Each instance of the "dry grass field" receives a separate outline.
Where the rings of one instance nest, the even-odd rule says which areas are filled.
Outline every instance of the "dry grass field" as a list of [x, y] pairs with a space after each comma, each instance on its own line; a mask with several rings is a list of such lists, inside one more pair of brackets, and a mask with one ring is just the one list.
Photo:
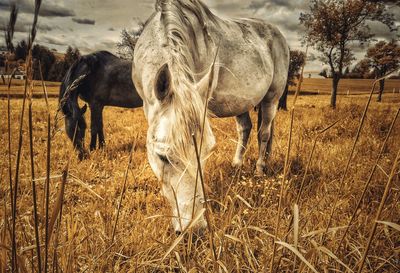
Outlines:
[[[340, 94], [347, 94], [348, 91], [350, 95], [358, 94], [362, 94], [369, 93], [372, 85], [374, 81], [373, 79], [341, 79], [339, 83], [338, 92]], [[330, 94], [331, 90], [331, 79], [309, 78], [305, 78], [302, 84], [302, 89], [305, 92], [310, 92], [324, 94]], [[400, 80], [396, 79], [390, 79], [385, 81], [385, 92], [390, 93], [400, 93]], [[295, 91], [296, 86], [290, 88]], [[378, 85], [376, 89], [378, 91]]]
[[[58, 203], [62, 182], [61, 174], [69, 161], [69, 172], [63, 197], [62, 216], [57, 218], [48, 247], [48, 271], [55, 272], [269, 272], [280, 190], [283, 185], [282, 210], [278, 231], [275, 261], [276, 272], [342, 272], [354, 270], [364, 251], [400, 144], [400, 120], [397, 120], [362, 202], [356, 218], [338, 250], [339, 242], [354, 210], [400, 104], [400, 94], [384, 94], [382, 103], [372, 101], [346, 177], [341, 180], [368, 96], [338, 96], [338, 109], [329, 109], [329, 95], [303, 96], [298, 99], [294, 120], [289, 173], [283, 184], [282, 177], [290, 125], [290, 114], [281, 110], [276, 117], [273, 153], [268, 163], [267, 175], [261, 178], [253, 176], [257, 155], [256, 133], [253, 128], [244, 166], [241, 170], [235, 170], [230, 164], [236, 145], [236, 127], [233, 118], [211, 120], [218, 144], [205, 169], [205, 179], [212, 210], [211, 218], [216, 258], [214, 262], [207, 234], [195, 241], [185, 238], [174, 246], [177, 235], [171, 230], [169, 206], [160, 194], [160, 185], [148, 164], [145, 147], [147, 124], [141, 109], [105, 108], [105, 124], [106, 148], [91, 153], [88, 159], [79, 162], [63, 130], [63, 119], [56, 125], [54, 121], [58, 99], [50, 98], [51, 126], [59, 128], [51, 139], [51, 146], [49, 206], [50, 215]], [[397, 167], [379, 220], [385, 221], [377, 226], [363, 272], [400, 272], [400, 175]], [[28, 127], [28, 115], [24, 118], [22, 147], [17, 202], [16, 232], [18, 264], [21, 272], [37, 272], [37, 257], [35, 243]], [[1, 126], [0, 167], [0, 272], [10, 272], [11, 228], [7, 128], [7, 99], [0, 99]], [[47, 133], [47, 111], [44, 99], [34, 98], [33, 103], [33, 121], [34, 161], [37, 195], [39, 236], [41, 244], [42, 267], [44, 262], [46, 149]], [[11, 99], [11, 156], [12, 178], [14, 182], [22, 99]], [[338, 120], [337, 124], [319, 136], [306, 176], [307, 164], [314, 140], [319, 131]], [[127, 188], [123, 190], [125, 174], [131, 149], [134, 144], [133, 161], [127, 173]], [[325, 232], [335, 198], [338, 202], [328, 232]], [[123, 196], [114, 241], [112, 236], [121, 196]], [[305, 185], [296, 207], [295, 200], [303, 180]], [[252, 112], [253, 123], [256, 123], [256, 113]]]
[[[339, 84], [339, 94], [347, 94], [349, 90], [349, 95], [353, 95], [369, 93], [374, 80], [368, 79], [342, 79]], [[302, 93], [325, 94], [330, 94], [331, 90], [331, 79], [309, 78], [304, 78], [302, 85]], [[396, 79], [390, 79], [385, 81], [385, 93], [400, 93], [400, 80]], [[11, 95], [15, 98], [23, 98], [23, 88], [21, 88], [24, 84], [24, 80], [13, 80], [13, 85], [11, 88]], [[58, 97], [60, 83], [56, 82], [46, 82], [47, 90], [50, 97]], [[37, 97], [41, 97], [43, 93], [40, 81], [35, 81], [33, 94]], [[7, 97], [7, 85], [0, 83], [0, 97]], [[290, 90], [295, 91], [296, 87], [291, 85]]]

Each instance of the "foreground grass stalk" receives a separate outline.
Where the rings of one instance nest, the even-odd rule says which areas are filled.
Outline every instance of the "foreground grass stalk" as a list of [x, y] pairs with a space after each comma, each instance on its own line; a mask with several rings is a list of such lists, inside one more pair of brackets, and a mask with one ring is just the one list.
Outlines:
[[400, 148], [397, 153], [397, 155], [393, 165], [385, 188], [384, 193], [381, 199], [379, 207], [375, 217], [368, 241], [367, 245], [365, 249], [362, 257], [359, 263], [358, 272], [359, 273], [361, 273], [372, 242], [373, 238], [375, 235], [379, 219], [381, 215], [382, 211], [390, 190], [391, 189], [391, 185], [393, 180], [396, 175], [396, 170], [399, 164], [400, 158]]
[[[23, 130], [24, 116], [26, 105], [26, 101], [28, 86], [28, 77], [26, 77], [24, 85], [24, 93], [23, 97], [22, 108], [20, 114], [19, 130], [18, 145], [16, 161], [16, 167], [15, 172], [13, 201], [12, 218], [12, 243], [13, 269], [12, 267], [13, 272], [18, 272], [17, 258], [16, 247], [17, 249], [16, 236], [16, 219], [18, 214], [17, 211], [17, 198], [19, 182], [20, 168], [21, 156], [23, 141]], [[29, 71], [31, 63], [30, 61], [32, 57], [31, 56], [32, 53], [29, 49], [27, 60], [27, 71]]]
[[[8, 162], [10, 189], [11, 206], [12, 224], [11, 241], [12, 247], [11, 252], [11, 262], [12, 272], [18, 271], [17, 262], [16, 245], [15, 220], [14, 216], [16, 216], [14, 209], [16, 205], [14, 198], [12, 178], [11, 157], [11, 121], [10, 114], [11, 110], [10, 103], [10, 88], [12, 80], [12, 76], [16, 73], [16, 69], [14, 69], [9, 80], [8, 87], [8, 92], [7, 96], [8, 102], [7, 111], [8, 115], [7, 119], [8, 127]], [[14, 51], [14, 47], [12, 42], [14, 34], [15, 26], [18, 14], [18, 9], [15, 2], [10, 2], [10, 14], [9, 21], [5, 33], [5, 40], [8, 51], [12, 52]], [[16, 180], [16, 185], [19, 185]], [[19, 150], [19, 156], [20, 154], [20, 148]], [[16, 175], [18, 174], [16, 169]], [[20, 138], [22, 137], [20, 133]], [[24, 97], [25, 99], [26, 92]]]
[[[304, 62], [300, 74], [300, 79], [299, 79], [290, 114], [290, 123], [288, 141], [288, 146], [285, 158], [283, 178], [282, 179], [279, 199], [278, 206], [278, 210], [276, 218], [276, 222], [273, 240], [273, 250], [269, 270], [271, 273], [274, 272], [274, 262], [276, 251], [276, 245], [280, 223], [280, 218], [281, 210], [286, 178], [288, 173], [289, 165], [289, 161], [291, 148], [292, 136], [294, 116], [295, 108], [297, 99], [300, 92], [302, 83], [303, 81], [303, 77], [304, 69], [306, 62]], [[308, 45], [305, 52], [305, 57], [307, 59]]]
[[12, 167], [11, 156], [12, 152], [11, 145], [11, 105], [10, 98], [11, 94], [10, 92], [13, 75], [14, 77], [16, 70], [15, 68], [12, 73], [8, 82], [7, 97], [7, 125], [8, 133], [7, 131], [8, 143], [8, 165], [9, 185], [10, 195], [11, 213], [12, 215], [13, 207], [13, 190], [12, 171]]
[[284, 191], [284, 186], [286, 179], [288, 171], [289, 165], [289, 160], [291, 148], [292, 136], [292, 132], [294, 117], [294, 108], [292, 108], [291, 111], [291, 116], [289, 133], [288, 142], [288, 147], [285, 158], [284, 170], [283, 177], [282, 179], [280, 192], [278, 206], [278, 210], [276, 218], [276, 222], [273, 240], [273, 250], [270, 265], [269, 272], [274, 272], [274, 262], [276, 251], [276, 245], [280, 223], [280, 216], [282, 208], [282, 202]]
[[127, 166], [125, 170], [124, 177], [123, 187], [121, 193], [119, 200], [116, 218], [114, 223], [113, 228], [111, 239], [111, 245], [112, 243], [113, 245], [116, 232], [118, 222], [123, 199], [125, 195], [126, 189], [127, 180], [129, 169], [131, 168], [133, 155], [134, 152], [136, 147], [136, 141], [137, 137], [135, 137], [135, 142], [134, 142], [131, 150], [130, 153]]
[[44, 272], [47, 273], [48, 267], [48, 259], [49, 241], [50, 237], [49, 232], [49, 207], [50, 199], [49, 201], [50, 195], [50, 187], [51, 155], [51, 138], [50, 117], [50, 113], [48, 113], [47, 122], [47, 144], [46, 169], [46, 173], [45, 194], [45, 253], [44, 268], [45, 266]]
[[211, 223], [210, 215], [211, 209], [209, 206], [207, 195], [205, 189], [204, 181], [203, 177], [201, 164], [201, 160], [199, 152], [195, 135], [192, 135], [193, 141], [195, 148], [196, 156], [198, 167], [198, 171], [200, 179], [203, 196], [205, 205], [205, 216], [209, 233], [210, 248], [211, 248], [214, 265], [214, 271], [218, 270], [217, 269], [217, 256], [214, 243], [214, 232]]
[[[311, 163], [316, 147], [317, 142], [320, 136], [340, 122], [341, 120], [339, 119], [334, 122], [322, 130], [318, 132], [314, 139], [311, 152], [310, 152], [306, 166], [305, 172], [301, 183], [299, 191], [296, 197], [296, 199], [294, 205], [298, 205], [300, 208], [301, 202], [301, 197], [303, 192], [305, 181], [309, 171]], [[293, 225], [294, 215], [291, 215], [291, 216], [287, 230], [285, 235], [283, 241], [286, 241], [291, 229], [292, 223]], [[282, 256], [281, 256], [278, 261], [278, 268], [279, 268], [281, 261]]]
[[336, 254], [339, 251], [342, 244], [346, 236], [348, 231], [354, 220], [361, 205], [361, 203], [370, 184], [379, 162], [383, 154], [388, 140], [392, 132], [394, 126], [398, 117], [400, 112], [400, 108], [399, 108], [391, 124], [388, 132], [384, 141], [382, 145], [379, 153], [374, 165], [366, 182], [362, 193], [358, 200], [357, 204], [355, 208], [347, 226], [343, 234], [336, 250]]
[[39, 225], [37, 209], [37, 197], [36, 188], [35, 175], [34, 162], [33, 139], [33, 133], [32, 110], [32, 97], [33, 87], [32, 85], [30, 92], [28, 109], [29, 131], [29, 140], [30, 152], [31, 174], [32, 195], [33, 203], [34, 226], [35, 238], [36, 248], [38, 268], [38, 272], [40, 273], [41, 271], [41, 259], [40, 246], [39, 229]]
[[[202, 127], [200, 141], [200, 145], [198, 149], [200, 155], [201, 155], [204, 136], [204, 127], [206, 120], [207, 117], [209, 100], [211, 96], [212, 90], [212, 86], [214, 78], [215, 65], [219, 50], [219, 45], [218, 45], [210, 71], [210, 76], [207, 88], [205, 104], [204, 103], [204, 108], [202, 120]], [[193, 198], [192, 213], [192, 218], [194, 217], [195, 209], [195, 205], [194, 203], [196, 199], [197, 193], [197, 188], [199, 176], [199, 170], [197, 170], [196, 174], [195, 185], [195, 189]]]

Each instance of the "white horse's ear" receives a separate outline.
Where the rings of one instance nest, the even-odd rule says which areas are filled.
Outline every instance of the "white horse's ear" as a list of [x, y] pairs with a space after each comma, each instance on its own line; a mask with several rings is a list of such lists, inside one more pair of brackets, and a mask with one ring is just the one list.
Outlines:
[[165, 99], [170, 92], [171, 80], [171, 74], [167, 63], [165, 63], [159, 70], [156, 75], [154, 87], [155, 97], [156, 95], [157, 99], [161, 101]]

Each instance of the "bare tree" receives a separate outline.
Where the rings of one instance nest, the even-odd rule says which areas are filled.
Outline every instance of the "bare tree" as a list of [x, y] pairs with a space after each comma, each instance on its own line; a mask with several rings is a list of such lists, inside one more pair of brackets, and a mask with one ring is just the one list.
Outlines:
[[[389, 42], [381, 41], [375, 44], [375, 46], [369, 48], [367, 52], [366, 57], [370, 65], [374, 70], [376, 78], [380, 78], [394, 70], [400, 67], [400, 48], [398, 44], [393, 40]], [[379, 96], [378, 94], [377, 102], [381, 102], [384, 89], [385, 81], [383, 78], [380, 82]]]
[[335, 109], [337, 92], [339, 82], [342, 77], [344, 68], [348, 66], [355, 59], [351, 49], [351, 45], [357, 43], [364, 43], [369, 41], [373, 35], [365, 21], [378, 21], [383, 23], [392, 31], [397, 29], [394, 23], [394, 16], [387, 11], [387, 5], [381, 1], [355, 0], [311, 0], [309, 12], [300, 14], [300, 21], [306, 28], [306, 33], [304, 42], [313, 47], [320, 52], [320, 60], [329, 65], [332, 78], [331, 107]]
[[143, 22], [139, 22], [137, 28], [132, 30], [123, 29], [121, 32], [121, 39], [117, 44], [117, 53], [121, 58], [128, 59], [133, 59], [133, 54], [135, 46], [144, 28], [144, 24]]

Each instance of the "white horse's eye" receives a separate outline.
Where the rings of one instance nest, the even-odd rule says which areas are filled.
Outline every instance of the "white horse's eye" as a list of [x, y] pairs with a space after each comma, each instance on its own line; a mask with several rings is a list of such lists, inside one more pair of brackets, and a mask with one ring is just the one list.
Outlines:
[[167, 156], [159, 154], [157, 154], [157, 155], [162, 162], [166, 164], [170, 164], [170, 162], [167, 157]]
[[157, 73], [156, 78], [154, 89], [155, 90], [155, 94], [158, 100], [162, 101], [166, 98], [170, 91], [170, 87], [171, 77], [170, 72], [168, 66], [168, 64], [164, 64]]

